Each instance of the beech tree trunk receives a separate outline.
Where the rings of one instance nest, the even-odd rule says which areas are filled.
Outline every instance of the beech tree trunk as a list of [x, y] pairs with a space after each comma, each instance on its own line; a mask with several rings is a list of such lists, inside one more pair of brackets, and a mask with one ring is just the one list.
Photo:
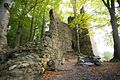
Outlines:
[[118, 25], [116, 20], [115, 11], [115, 0], [111, 0], [111, 4], [110, 6], [110, 1], [108, 0], [107, 1], [106, 3], [104, 0], [102, 0], [104, 4], [107, 8], [109, 12], [111, 20], [110, 18], [111, 27], [112, 25], [112, 30], [113, 34], [111, 35], [113, 35], [114, 47], [114, 56], [113, 60], [116, 59], [120, 60], [120, 42], [118, 32]]
[[0, 51], [6, 51], [8, 46], [7, 43], [7, 28], [10, 16], [9, 10], [10, 10], [12, 4], [12, 0], [2, 0], [1, 2], [3, 3], [0, 3]]
[[113, 34], [114, 48], [114, 58], [112, 59], [116, 58], [114, 59], [120, 59], [120, 45], [118, 31], [118, 26], [115, 16], [115, 4], [114, 0], [111, 0], [111, 8], [109, 10], [110, 15], [111, 19], [110, 21], [112, 26]]

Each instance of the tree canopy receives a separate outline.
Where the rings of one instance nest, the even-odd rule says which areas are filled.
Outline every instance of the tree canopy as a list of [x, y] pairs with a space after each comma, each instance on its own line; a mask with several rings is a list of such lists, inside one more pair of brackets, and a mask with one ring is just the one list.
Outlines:
[[[120, 14], [119, 8], [120, 4], [119, 0], [94, 0], [96, 1], [88, 0], [12, 0], [12, 5], [9, 11], [9, 9], [8, 9], [10, 16], [9, 22], [7, 28], [7, 38], [8, 46], [11, 48], [16, 48], [19, 46], [23, 46], [25, 43], [30, 42], [37, 40], [41, 40], [45, 33], [49, 28], [50, 21], [49, 16], [49, 12], [52, 8], [53, 9], [58, 13], [60, 20], [65, 22], [66, 24], [68, 16], [75, 17], [70, 25], [70, 27], [74, 28], [76, 24], [78, 24], [78, 28], [79, 34], [82, 33], [82, 29], [84, 28], [88, 29], [90, 33], [87, 35], [94, 35], [94, 29], [101, 29], [106, 32], [106, 37], [104, 37], [108, 44], [109, 45], [113, 46], [114, 44], [114, 49], [114, 54], [118, 53], [119, 54], [119, 49], [119, 45], [117, 45], [119, 42], [119, 23], [120, 17], [119, 12]], [[107, 29], [104, 27], [111, 27], [112, 25], [112, 32], [107, 32]], [[0, 6], [5, 1], [1, 0], [0, 2]], [[5, 5], [4, 3], [4, 7], [9, 7], [9, 4]], [[114, 36], [118, 35], [117, 36], [117, 37]], [[115, 52], [116, 51], [118, 51], [118, 52]]]

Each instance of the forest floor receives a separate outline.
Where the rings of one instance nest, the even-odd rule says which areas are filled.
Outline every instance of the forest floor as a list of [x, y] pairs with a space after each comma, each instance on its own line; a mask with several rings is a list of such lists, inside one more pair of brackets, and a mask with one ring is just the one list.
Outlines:
[[47, 71], [42, 75], [46, 78], [48, 79], [46, 80], [120, 80], [120, 62], [114, 62], [116, 63], [110, 62], [103, 62], [101, 66], [86, 66], [76, 65], [77, 61], [77, 56], [70, 54], [65, 56], [65, 61], [64, 65], [60, 66], [61, 67], [57, 70], [59, 71]]

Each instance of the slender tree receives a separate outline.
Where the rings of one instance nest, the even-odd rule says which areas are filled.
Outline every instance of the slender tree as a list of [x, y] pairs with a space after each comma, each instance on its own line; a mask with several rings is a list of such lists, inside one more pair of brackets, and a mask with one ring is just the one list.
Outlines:
[[[80, 54], [80, 48], [79, 37], [79, 33], [78, 24], [75, 24], [76, 32], [76, 36], [77, 48], [78, 53]], [[74, 0], [73, 8], [74, 14], [75, 19], [77, 19], [77, 18], [76, 11], [77, 13], [76, 6], [76, 0]]]
[[32, 40], [34, 26], [35, 13], [35, 6], [33, 9], [33, 13], [31, 21], [30, 34], [29, 41], [32, 41], [33, 39]]
[[112, 28], [112, 34], [113, 32], [112, 36], [113, 34], [114, 48], [114, 56], [113, 60], [118, 59], [120, 60], [120, 45], [118, 31], [118, 25], [116, 20], [115, 11], [115, 0], [106, 0], [108, 1], [103, 0], [102, 1], [107, 8], [109, 12], [110, 16], [110, 21]]
[[45, 22], [45, 9], [44, 12], [42, 19], [42, 27], [41, 34], [41, 38], [42, 38], [44, 34]]
[[12, 5], [12, 0], [1, 0], [0, 3], [0, 51], [4, 50], [2, 51], [7, 50], [7, 28], [10, 16], [10, 13], [9, 12]]
[[19, 19], [20, 19], [18, 23], [18, 27], [16, 32], [16, 36], [15, 47], [16, 49], [20, 44], [21, 34], [22, 32], [23, 24], [22, 24], [24, 20], [24, 16], [22, 14]]
[[34, 8], [35, 8], [38, 3], [38, 0], [36, 0], [34, 4], [35, 5], [33, 5], [28, 8], [27, 9], [28, 5], [27, 7], [25, 3], [24, 7], [23, 10], [22, 10], [19, 18], [18, 27], [16, 33], [16, 38], [15, 45], [15, 49], [19, 47], [17, 46], [20, 46], [20, 41], [22, 32], [23, 26], [25, 15], [27, 15], [27, 13], [28, 13]]

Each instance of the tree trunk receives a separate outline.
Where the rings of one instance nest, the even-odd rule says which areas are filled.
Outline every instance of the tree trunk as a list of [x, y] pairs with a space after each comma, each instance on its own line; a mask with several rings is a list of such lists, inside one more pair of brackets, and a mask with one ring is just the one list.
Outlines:
[[34, 14], [33, 14], [31, 22], [30, 34], [29, 41], [32, 41], [33, 32], [34, 24]]
[[32, 38], [32, 42], [34, 39], [34, 38], [36, 31], [36, 27], [34, 26]]
[[44, 12], [42, 19], [42, 26], [41, 35], [41, 39], [43, 37], [44, 33], [45, 21], [45, 9]]
[[[78, 24], [75, 24], [76, 32], [76, 36], [77, 48], [78, 53], [80, 54], [80, 48], [79, 37], [79, 33]], [[76, 12], [76, 0], [75, 1], [73, 6], [74, 14], [75, 19], [77, 19]]]
[[22, 23], [24, 18], [23, 18], [21, 14], [20, 19], [18, 25], [18, 27], [16, 33], [16, 39], [15, 44], [15, 48], [19, 48], [17, 47], [20, 46], [20, 40], [22, 31], [23, 23]]
[[33, 36], [34, 32], [33, 34], [34, 24], [35, 12], [35, 6], [33, 9], [33, 13], [31, 23], [30, 34], [29, 41], [32, 41], [33, 40]]
[[2, 0], [1, 2], [3, 3], [0, 3], [0, 51], [6, 51], [8, 46], [7, 43], [7, 28], [10, 16], [9, 10], [10, 10], [12, 4], [12, 0]]
[[118, 31], [118, 26], [115, 16], [115, 4], [114, 0], [111, 0], [111, 8], [109, 10], [110, 15], [111, 19], [110, 21], [112, 26], [113, 34], [114, 48], [114, 58], [112, 59], [120, 59], [120, 45]]
[[[17, 47], [20, 46], [20, 42], [22, 30], [23, 26], [24, 20], [25, 15], [31, 11], [33, 9], [34, 12], [34, 9], [36, 6], [38, 2], [38, 0], [36, 0], [36, 1], [33, 6], [31, 6], [27, 11], [27, 6], [24, 7], [22, 11], [19, 19], [20, 19], [18, 24], [18, 28], [16, 34], [16, 39], [15, 44], [16, 44], [15, 48], [19, 48]], [[34, 19], [33, 20], [34, 22]], [[32, 23], [31, 22], [31, 24], [32, 24]]]
[[110, 6], [110, 1], [108, 0], [107, 1], [106, 3], [105, 0], [102, 0], [102, 1], [107, 8], [109, 12], [111, 20], [110, 18], [110, 22], [112, 27], [113, 32], [112, 30], [113, 34], [114, 48], [114, 58], [111, 60], [120, 60], [120, 45], [118, 31], [118, 25], [116, 20], [115, 11], [115, 0], [111, 0], [111, 4]]

